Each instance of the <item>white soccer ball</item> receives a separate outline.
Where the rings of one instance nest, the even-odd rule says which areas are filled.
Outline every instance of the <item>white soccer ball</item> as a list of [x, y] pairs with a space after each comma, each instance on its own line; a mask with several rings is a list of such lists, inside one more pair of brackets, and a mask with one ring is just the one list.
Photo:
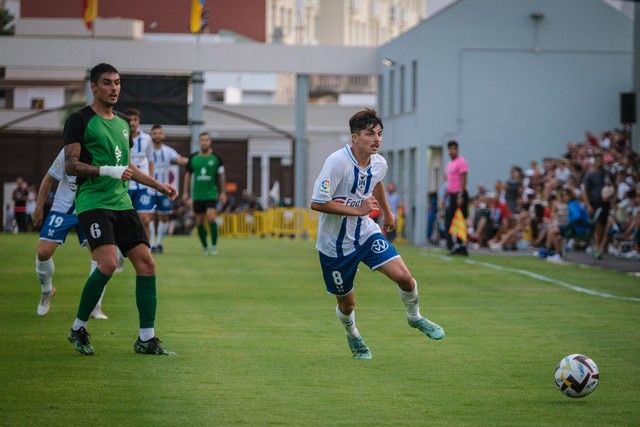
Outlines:
[[593, 392], [597, 386], [599, 381], [599, 371], [595, 362], [587, 356], [580, 354], [573, 354], [565, 357], [560, 361], [555, 371], [555, 384], [562, 393], [573, 398], [581, 398], [586, 396]]

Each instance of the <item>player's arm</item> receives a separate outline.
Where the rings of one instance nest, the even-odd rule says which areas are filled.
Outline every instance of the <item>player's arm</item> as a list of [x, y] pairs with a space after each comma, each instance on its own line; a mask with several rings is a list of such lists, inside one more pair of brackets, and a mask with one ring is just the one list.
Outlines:
[[457, 205], [458, 207], [462, 207], [464, 198], [464, 192], [466, 191], [467, 179], [467, 173], [463, 172], [460, 177], [461, 185], [461, 191], [458, 193], [457, 198]]
[[186, 166], [188, 162], [189, 159], [187, 157], [179, 156], [179, 154], [177, 158], [171, 159], [170, 163], [176, 165], [182, 166]]
[[224, 166], [221, 166], [218, 171], [217, 178], [218, 176], [219, 194], [219, 200], [223, 205], [225, 204], [227, 200], [227, 196], [225, 188], [226, 188], [226, 176], [224, 168]]
[[371, 196], [363, 201], [361, 205], [357, 207], [350, 207], [332, 200], [324, 203], [312, 201], [310, 207], [313, 210], [323, 213], [346, 216], [367, 216], [371, 211], [379, 209], [379, 205], [375, 197]]
[[85, 177], [108, 176], [117, 179], [127, 180], [131, 179], [132, 174], [131, 169], [125, 166], [94, 166], [80, 161], [80, 157], [81, 147], [80, 143], [71, 143], [66, 145], [65, 146], [65, 172], [69, 175], [73, 175], [77, 177]]
[[149, 170], [149, 176], [152, 177], [154, 176], [155, 165], [153, 161], [150, 159], [148, 160]]
[[32, 221], [34, 226], [38, 227], [42, 223], [44, 207], [53, 183], [57, 181], [56, 179], [47, 173], [44, 177], [41, 183], [36, 199], [36, 207], [31, 215]]
[[190, 171], [186, 171], [183, 180], [183, 199], [186, 203], [190, 198], [190, 191], [191, 177], [191, 173]]
[[141, 171], [137, 166], [130, 162], [128, 168], [131, 172], [131, 179], [142, 184], [150, 187], [155, 189], [160, 192], [166, 195], [173, 201], [177, 196], [177, 190], [173, 186], [166, 184], [160, 182]]
[[93, 177], [100, 176], [100, 167], [92, 165], [80, 161], [81, 145], [80, 143], [72, 143], [65, 145], [65, 172], [69, 175], [80, 177]]
[[384, 218], [383, 226], [385, 231], [389, 232], [395, 230], [395, 214], [392, 212], [387, 200], [383, 182], [379, 181], [375, 186], [373, 190], [373, 195], [377, 200]]

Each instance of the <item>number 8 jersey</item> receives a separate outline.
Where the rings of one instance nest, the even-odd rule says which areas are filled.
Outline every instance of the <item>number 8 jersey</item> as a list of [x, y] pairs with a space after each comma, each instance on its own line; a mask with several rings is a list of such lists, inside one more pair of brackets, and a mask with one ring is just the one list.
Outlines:
[[[371, 156], [369, 165], [363, 168], [359, 166], [348, 145], [328, 156], [313, 188], [312, 201], [323, 204], [332, 201], [352, 207], [359, 207], [366, 198], [370, 197], [376, 184], [384, 179], [387, 169], [387, 162], [379, 153]], [[377, 223], [367, 215], [363, 216], [346, 216], [324, 213], [320, 212], [319, 216], [318, 235], [316, 247], [323, 254], [332, 257], [340, 257], [351, 254], [373, 234], [382, 232]]]

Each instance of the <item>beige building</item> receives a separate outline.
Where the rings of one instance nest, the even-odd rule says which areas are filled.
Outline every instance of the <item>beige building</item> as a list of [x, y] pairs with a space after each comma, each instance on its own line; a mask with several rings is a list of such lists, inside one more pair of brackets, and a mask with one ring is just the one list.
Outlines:
[[373, 46], [382, 44], [404, 32], [419, 23], [426, 13], [426, 2], [422, 0], [267, 0], [266, 18], [267, 22], [267, 41], [288, 44], [322, 44], [346, 46]]
[[[272, 43], [312, 45], [361, 46], [375, 46], [385, 43], [419, 23], [426, 13], [426, 0], [267, 0], [266, 7], [266, 41]], [[340, 76], [312, 75], [310, 81], [310, 102], [319, 104], [332, 103], [358, 105], [373, 105], [376, 101], [377, 82], [375, 76]], [[289, 103], [293, 101], [294, 87], [293, 75], [279, 75], [274, 98], [279, 103]]]

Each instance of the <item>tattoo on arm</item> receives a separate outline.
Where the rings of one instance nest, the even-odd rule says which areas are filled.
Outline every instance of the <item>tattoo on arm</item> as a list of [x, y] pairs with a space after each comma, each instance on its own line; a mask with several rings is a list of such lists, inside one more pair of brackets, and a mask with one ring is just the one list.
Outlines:
[[99, 169], [98, 167], [81, 162], [79, 158], [80, 157], [81, 147], [79, 143], [73, 143], [65, 146], [65, 172], [69, 175], [80, 177], [99, 176]]

